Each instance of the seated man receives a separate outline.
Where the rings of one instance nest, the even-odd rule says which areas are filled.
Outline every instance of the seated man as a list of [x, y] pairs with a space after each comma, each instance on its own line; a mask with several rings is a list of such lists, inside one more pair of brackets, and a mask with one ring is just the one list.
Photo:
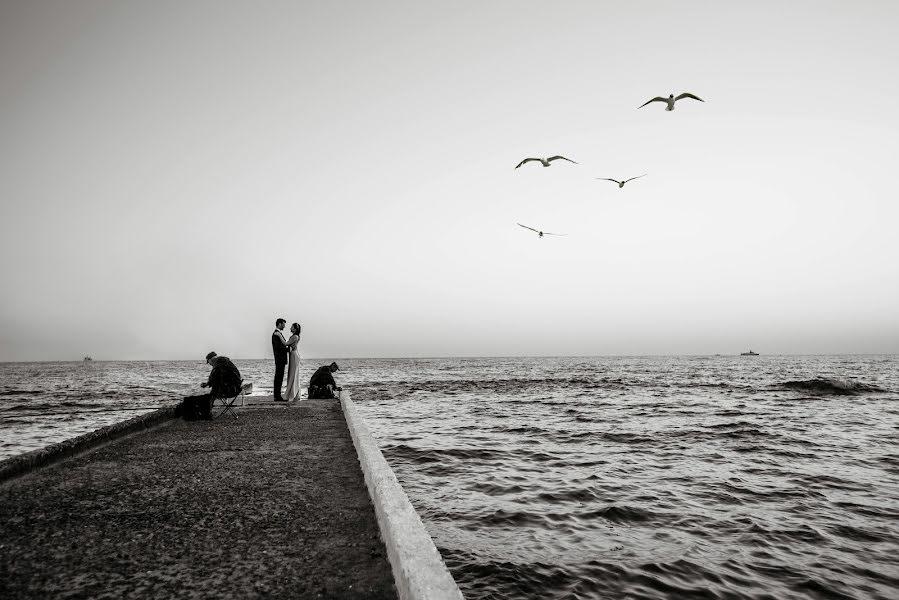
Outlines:
[[335, 391], [340, 391], [342, 388], [335, 383], [332, 373], [340, 369], [335, 361], [328, 365], [322, 366], [317, 369], [310, 380], [308, 390], [308, 399], [325, 399], [336, 398]]
[[201, 387], [207, 387], [211, 389], [210, 393], [194, 396], [185, 397], [181, 405], [176, 410], [176, 415], [182, 416], [187, 420], [195, 420], [199, 419], [212, 420], [211, 411], [215, 399], [232, 397], [241, 392], [242, 380], [240, 372], [230, 359], [224, 356], [219, 356], [214, 352], [210, 352], [206, 357], [206, 362], [213, 367], [207, 382], [201, 384]]

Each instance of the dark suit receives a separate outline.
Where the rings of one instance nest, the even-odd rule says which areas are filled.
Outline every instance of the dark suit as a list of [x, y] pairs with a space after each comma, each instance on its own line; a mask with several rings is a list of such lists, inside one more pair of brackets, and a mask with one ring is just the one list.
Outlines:
[[282, 400], [281, 390], [283, 381], [285, 367], [288, 361], [288, 348], [280, 332], [277, 329], [272, 335], [272, 346], [275, 363], [274, 390], [274, 399], [279, 401]]

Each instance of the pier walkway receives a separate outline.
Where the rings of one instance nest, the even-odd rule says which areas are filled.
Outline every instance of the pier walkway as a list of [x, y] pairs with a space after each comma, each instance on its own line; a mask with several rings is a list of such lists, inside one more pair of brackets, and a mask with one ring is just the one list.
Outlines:
[[339, 401], [307, 400], [289, 408], [282, 406], [238, 410], [239, 420], [226, 417], [209, 422], [168, 421], [148, 431], [127, 436], [95, 449], [0, 483], [0, 598], [38, 597], [145, 598], [396, 598], [394, 579], [356, 452]]

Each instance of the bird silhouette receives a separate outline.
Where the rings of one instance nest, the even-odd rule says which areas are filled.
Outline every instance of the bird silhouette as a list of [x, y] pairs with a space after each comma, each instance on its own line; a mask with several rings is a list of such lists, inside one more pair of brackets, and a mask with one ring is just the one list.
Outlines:
[[702, 99], [690, 93], [685, 92], [675, 97], [672, 93], [666, 98], [659, 96], [652, 99], [641, 105], [638, 109], [643, 107], [653, 102], [664, 102], [667, 104], [666, 111], [673, 111], [675, 107], [675, 102], [685, 98], [689, 98], [704, 102]]
[[519, 226], [537, 233], [539, 238], [541, 238], [545, 235], [558, 236], [565, 236], [568, 234], [562, 234], [546, 232], [541, 231], [525, 225], [519, 223], [515, 223]]
[[633, 180], [646, 176], [646, 174], [634, 177], [621, 181], [611, 178], [595, 178], [601, 180], [605, 180], [614, 182], [618, 184], [619, 188], [623, 188], [626, 183]]
[[552, 161], [560, 159], [565, 160], [571, 162], [575, 164], [579, 164], [577, 162], [560, 155], [556, 155], [548, 158], [540, 158], [530, 157], [523, 160], [515, 167], [516, 169], [528, 162], [535, 161], [539, 161], [545, 167], [549, 167], [551, 162]]

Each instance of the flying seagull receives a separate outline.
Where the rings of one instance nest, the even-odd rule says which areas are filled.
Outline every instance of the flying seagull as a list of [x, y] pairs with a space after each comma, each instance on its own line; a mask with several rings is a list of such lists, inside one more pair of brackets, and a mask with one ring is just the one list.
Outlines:
[[536, 229], [517, 223], [519, 226], [537, 233], [539, 238], [541, 238], [545, 235], [560, 236], [564, 236], [568, 234], [562, 234], [546, 232], [540, 231]]
[[635, 179], [640, 178], [646, 176], [645, 174], [638, 176], [634, 177], [621, 181], [615, 179], [609, 178], [595, 178], [601, 180], [605, 180], [614, 182], [618, 184], [619, 188], [623, 188], [626, 183]]
[[666, 111], [673, 111], [675, 107], [675, 102], [685, 98], [689, 98], [704, 102], [702, 99], [690, 93], [685, 92], [675, 97], [672, 93], [666, 98], [659, 96], [648, 101], [639, 107], [638, 108], [642, 108], [650, 103], [658, 101], [667, 103]]
[[578, 164], [577, 162], [560, 155], [547, 158], [540, 158], [530, 157], [523, 160], [515, 167], [516, 169], [528, 162], [533, 161], [539, 161], [545, 167], [549, 167], [551, 162], [558, 159], [562, 159], [573, 163]]

